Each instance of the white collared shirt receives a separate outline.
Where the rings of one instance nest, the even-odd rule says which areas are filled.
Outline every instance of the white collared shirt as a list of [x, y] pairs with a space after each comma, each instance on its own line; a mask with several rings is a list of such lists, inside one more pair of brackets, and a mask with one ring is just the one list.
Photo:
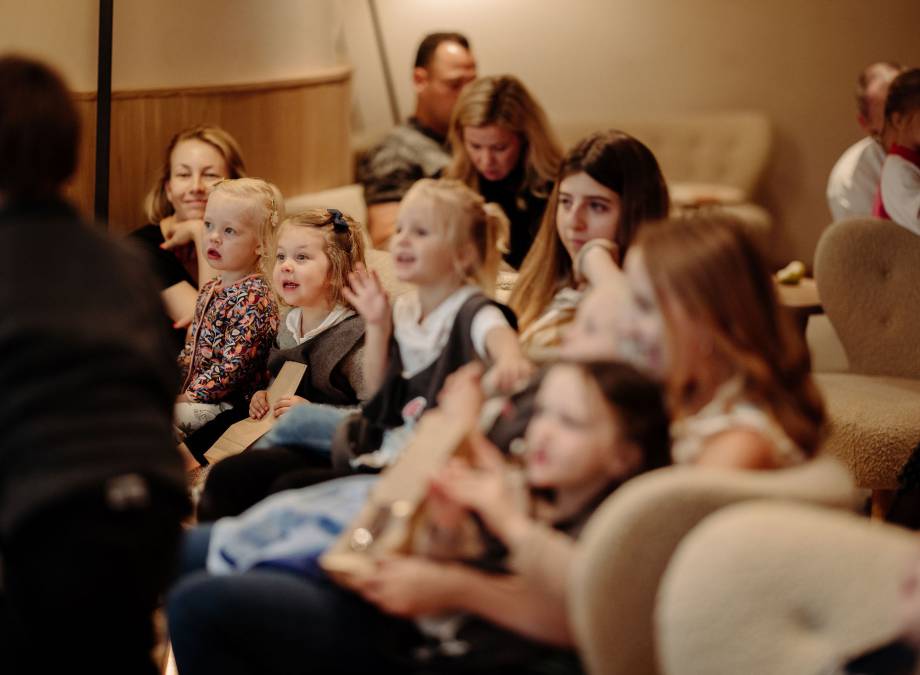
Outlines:
[[878, 189], [885, 153], [884, 148], [871, 137], [865, 137], [846, 150], [832, 169], [827, 186], [827, 199], [834, 221], [855, 217], [872, 216], [875, 196]]
[[[445, 299], [427, 317], [421, 318], [422, 307], [416, 290], [402, 295], [395, 301], [393, 309], [394, 336], [399, 347], [403, 368], [403, 377], [410, 378], [428, 367], [440, 356], [448, 341], [458, 312], [466, 301], [480, 290], [477, 286], [467, 285], [460, 288]], [[474, 347], [480, 358], [487, 358], [485, 343], [487, 334], [497, 326], [510, 326], [502, 311], [490, 304], [480, 309], [472, 320], [471, 336]]]
[[302, 335], [300, 334], [302, 309], [298, 307], [292, 308], [288, 313], [286, 319], [286, 326], [293, 336], [297, 344], [300, 345], [330, 328], [355, 315], [354, 310], [349, 307], [342, 305], [336, 305], [319, 325]]

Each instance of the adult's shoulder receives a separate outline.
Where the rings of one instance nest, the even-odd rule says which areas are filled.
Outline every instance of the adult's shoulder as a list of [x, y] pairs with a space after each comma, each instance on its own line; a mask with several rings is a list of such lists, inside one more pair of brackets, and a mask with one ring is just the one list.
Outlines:
[[398, 201], [407, 189], [407, 185], [421, 178], [434, 176], [449, 163], [450, 156], [442, 142], [427, 134], [416, 125], [406, 122], [391, 129], [381, 141], [366, 153], [358, 167], [358, 179], [365, 187], [368, 204], [386, 201]]

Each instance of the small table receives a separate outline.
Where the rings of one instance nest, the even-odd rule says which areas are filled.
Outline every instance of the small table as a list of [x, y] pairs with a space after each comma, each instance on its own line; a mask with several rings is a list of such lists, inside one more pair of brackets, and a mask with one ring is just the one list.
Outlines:
[[823, 312], [820, 296], [814, 278], [807, 277], [802, 279], [796, 284], [783, 284], [775, 282], [778, 298], [780, 305], [790, 311], [804, 337], [807, 325], [808, 317], [814, 314], [819, 314]]

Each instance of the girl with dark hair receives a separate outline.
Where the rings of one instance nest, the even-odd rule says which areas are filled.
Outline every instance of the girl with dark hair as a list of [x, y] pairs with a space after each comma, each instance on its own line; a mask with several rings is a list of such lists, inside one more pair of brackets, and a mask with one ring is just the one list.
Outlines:
[[[326, 579], [312, 580], [275, 569], [259, 568], [231, 576], [189, 575], [172, 591], [169, 601], [170, 632], [179, 668], [184, 673], [285, 673], [295, 664], [306, 664], [317, 672], [358, 673], [580, 673], [568, 627], [564, 582], [578, 535], [590, 515], [609, 494], [629, 478], [667, 464], [667, 418], [660, 388], [628, 366], [611, 363], [564, 363], [550, 368], [537, 395], [538, 412], [527, 427], [523, 496], [513, 490], [502, 455], [480, 437], [474, 444], [473, 470], [461, 464], [450, 467], [433, 489], [440, 498], [478, 513], [489, 530], [508, 547], [510, 573], [493, 573], [457, 561], [437, 561], [417, 555], [387, 557], [366, 575], [351, 576], [348, 584], [363, 600]], [[422, 628], [445, 614], [454, 614], [448, 628], [438, 638]], [[451, 407], [449, 413], [474, 416], [476, 411], [465, 411], [462, 397], [459, 411]]]
[[539, 232], [523, 264], [509, 302], [518, 317], [522, 343], [529, 350], [558, 346], [561, 328], [570, 322], [581, 295], [581, 289], [575, 274], [575, 259], [587, 243], [593, 240], [605, 241], [617, 266], [628, 249], [642, 222], [664, 218], [669, 208], [668, 190], [655, 157], [644, 144], [623, 132], [612, 130], [594, 134], [578, 143], [563, 159]]

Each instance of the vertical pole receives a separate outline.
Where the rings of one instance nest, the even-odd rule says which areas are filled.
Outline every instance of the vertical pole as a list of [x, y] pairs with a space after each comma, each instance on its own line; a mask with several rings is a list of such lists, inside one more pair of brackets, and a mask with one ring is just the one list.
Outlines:
[[112, 34], [113, 18], [113, 0], [100, 0], [99, 6], [98, 53], [97, 101], [96, 110], [95, 186], [94, 203], [95, 218], [102, 225], [107, 225], [109, 212], [110, 137], [111, 105]]
[[383, 72], [385, 85], [387, 92], [389, 105], [393, 119], [393, 124], [398, 124], [401, 122], [395, 91], [384, 42], [382, 28], [380, 22], [375, 0], [368, 0], [369, 8], [380, 60]]

